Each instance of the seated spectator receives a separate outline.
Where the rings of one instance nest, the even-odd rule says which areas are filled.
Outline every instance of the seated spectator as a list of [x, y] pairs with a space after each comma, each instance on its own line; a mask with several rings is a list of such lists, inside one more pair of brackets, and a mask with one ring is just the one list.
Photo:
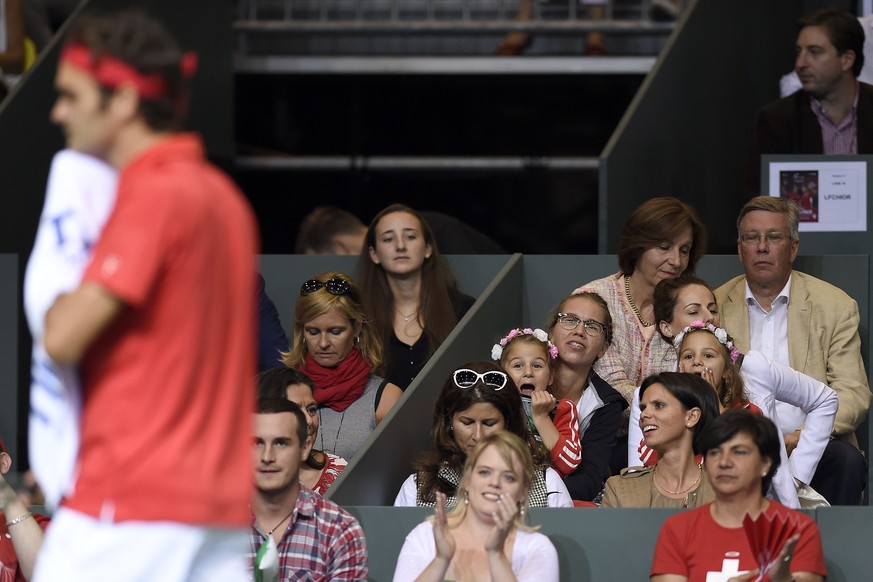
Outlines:
[[417, 526], [407, 537], [398, 558], [394, 576], [395, 582], [406, 582], [410, 580], [440, 582], [447, 580], [505, 580], [557, 582], [560, 578], [557, 552], [548, 537], [535, 532], [524, 520], [526, 502], [536, 469], [527, 442], [504, 429], [485, 437], [471, 452], [465, 463], [458, 490], [463, 501], [446, 514], [446, 493], [437, 492], [434, 517]]
[[366, 230], [366, 246], [359, 259], [358, 270], [364, 304], [381, 343], [387, 348], [384, 360], [386, 379], [405, 390], [419, 372], [475, 301], [458, 290], [454, 275], [440, 254], [428, 225], [417, 212], [403, 205], [392, 205], [380, 212]]
[[873, 86], [858, 80], [864, 65], [865, 32], [855, 15], [837, 8], [824, 8], [803, 17], [797, 21], [797, 30], [795, 68], [802, 86], [801, 90], [765, 105], [759, 112], [754, 131], [747, 172], [747, 190], [752, 196], [761, 193], [761, 154], [797, 154], [852, 155], [873, 153]]
[[563, 477], [575, 471], [581, 460], [581, 448], [579, 440], [579, 421], [575, 402], [568, 399], [557, 400], [547, 389], [552, 379], [551, 362], [558, 356], [558, 351], [548, 338], [546, 332], [540, 329], [518, 328], [512, 330], [492, 348], [492, 357], [510, 377], [519, 389], [529, 422], [529, 427], [537, 439], [541, 441], [549, 452], [552, 465]]
[[[360, 255], [365, 248], [365, 240], [367, 227], [357, 216], [338, 208], [326, 206], [315, 208], [304, 220], [300, 227], [294, 250], [299, 254], [321, 254]], [[431, 228], [443, 254], [506, 254], [506, 251], [491, 238], [468, 224], [452, 216], [437, 211], [422, 211], [421, 215]]]
[[250, 535], [250, 568], [258, 573], [271, 572], [280, 582], [307, 579], [339, 581], [358, 581], [368, 579], [367, 551], [364, 533], [357, 520], [334, 503], [314, 493], [300, 483], [299, 468], [309, 455], [310, 445], [304, 415], [297, 405], [283, 398], [260, 400], [253, 422], [254, 444], [252, 451], [254, 468], [253, 477], [255, 488], [251, 504], [252, 524]]
[[602, 492], [604, 482], [610, 474], [610, 460], [616, 445], [620, 419], [627, 403], [621, 395], [595, 373], [594, 368], [598, 359], [608, 350], [612, 337], [612, 321], [608, 307], [601, 297], [587, 288], [565, 297], [553, 312], [548, 326], [550, 339], [557, 348], [558, 356], [554, 363], [554, 373], [550, 391], [558, 400], [568, 399], [575, 404], [579, 421], [579, 435], [583, 456], [577, 469], [565, 478], [565, 482], [573, 500], [591, 502]]
[[[860, 503], [867, 478], [867, 461], [859, 449], [855, 432], [866, 420], [872, 397], [864, 364], [859, 330], [860, 316], [857, 302], [842, 290], [826, 282], [791, 268], [799, 249], [799, 208], [783, 198], [761, 196], [751, 199], [742, 209], [737, 220], [738, 252], [745, 273], [722, 285], [715, 292], [721, 311], [722, 324], [734, 334], [738, 348], [745, 353], [753, 349], [763, 353], [768, 359], [790, 367], [825, 384], [837, 394], [839, 402], [832, 433], [809, 484], [833, 505], [856, 505]], [[808, 412], [787, 402], [776, 402], [779, 425], [789, 447], [798, 442], [807, 428]]]
[[[810, 481], [827, 444], [838, 403], [837, 395], [823, 383], [767, 358], [757, 351], [751, 350], [736, 361], [739, 366], [739, 381], [744, 387], [744, 395], [728, 397], [728, 408], [731, 401], [749, 403], [778, 424], [777, 402], [784, 402], [800, 408], [806, 415], [805, 431], [786, 437], [784, 453], [782, 457], [783, 470], [775, 476], [773, 493], [782, 504], [796, 508], [801, 506], [793, 478], [799, 481], [801, 490]], [[719, 325], [720, 318], [713, 291], [705, 281], [691, 276], [684, 276], [678, 279], [664, 280], [655, 290], [655, 311], [659, 324], [659, 331], [666, 340], [673, 342], [675, 333], [694, 324]], [[636, 447], [643, 437], [638, 427], [639, 413], [639, 398], [636, 394], [632, 406], [628, 458], [628, 465], [635, 465], [642, 461], [648, 466], [656, 461], [657, 453], [650, 455], [644, 446]], [[726, 354], [727, 369], [734, 366], [721, 345], [722, 360]], [[685, 371], [695, 371], [693, 359]], [[724, 391], [720, 385], [717, 390]]]
[[595, 365], [595, 371], [630, 402], [634, 391], [646, 376], [661, 372], [675, 370], [675, 350], [656, 333], [653, 303], [654, 289], [660, 281], [681, 276], [685, 272], [692, 274], [706, 247], [706, 232], [694, 209], [676, 198], [662, 197], [648, 200], [636, 209], [623, 227], [618, 255], [620, 269], [618, 273], [589, 283], [584, 286], [599, 294], [606, 302], [613, 317], [613, 336], [616, 340]]
[[37, 555], [43, 540], [43, 532], [49, 521], [45, 516], [32, 514], [22, 502], [14, 489], [3, 478], [11, 469], [12, 459], [0, 439], [0, 582], [24, 582], [31, 579]]
[[653, 466], [645, 468], [631, 467], [607, 480], [602, 501], [603, 507], [698, 507], [714, 500], [714, 494], [704, 474], [703, 466], [696, 456], [700, 454], [699, 439], [703, 430], [719, 413], [718, 401], [711, 385], [695, 375], [670, 372], [665, 372], [647, 378], [640, 387], [640, 415], [639, 426], [644, 435], [646, 446], [658, 452], [658, 460]]
[[[822, 581], [826, 573], [819, 532], [814, 520], [805, 514], [794, 511], [763, 497], [780, 463], [780, 437], [775, 425], [768, 419], [741, 409], [735, 409], [722, 414], [712, 421], [701, 436], [699, 443], [704, 453], [705, 473], [715, 494], [715, 500], [710, 504], [668, 517], [659, 534], [650, 575], [652, 582], [679, 582], [708, 579], [708, 573], [736, 573], [734, 580], [753, 580], [757, 574], [773, 582], [803, 581], [808, 582]], [[765, 572], [758, 572], [758, 562], [743, 527], [746, 516], [756, 521], [762, 514], [776, 526], [782, 519], [794, 525], [795, 534], [789, 538]]]
[[311, 449], [304, 463], [300, 468], [300, 481], [305, 486], [318, 494], [323, 495], [347, 465], [347, 461], [339, 456], [314, 448], [314, 443], [319, 443], [319, 430], [321, 414], [313, 395], [314, 386], [311, 379], [298, 370], [282, 367], [263, 371], [258, 376], [258, 399], [285, 398], [298, 405], [303, 412], [306, 420]]
[[394, 506], [435, 506], [438, 502], [437, 493], [445, 495], [444, 502], [449, 509], [463, 500], [458, 490], [467, 456], [484, 437], [500, 429], [504, 429], [518, 436], [528, 443], [536, 468], [528, 492], [528, 505], [532, 507], [569, 507], [573, 505], [566, 488], [558, 473], [548, 466], [547, 454], [528, 430], [528, 422], [523, 410], [519, 391], [512, 380], [492, 362], [471, 362], [461, 366], [449, 376], [436, 399], [433, 420], [433, 450], [420, 458], [416, 464], [416, 472], [408, 477], [402, 486], [394, 502]]
[[353, 458], [360, 445], [396, 402], [403, 391], [376, 374], [382, 363], [382, 347], [372, 325], [364, 311], [359, 290], [349, 277], [341, 273], [327, 272], [306, 281], [302, 286], [295, 308], [295, 317], [290, 350], [283, 353], [283, 362], [287, 367], [298, 369], [312, 379], [314, 386], [314, 397], [319, 406], [321, 435], [319, 449], [347, 459]]

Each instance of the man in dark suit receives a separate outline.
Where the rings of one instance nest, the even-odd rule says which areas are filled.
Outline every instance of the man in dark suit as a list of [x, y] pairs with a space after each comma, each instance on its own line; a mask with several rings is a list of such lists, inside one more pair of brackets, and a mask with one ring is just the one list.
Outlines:
[[864, 63], [864, 31], [855, 16], [850, 13], [834, 9], [824, 9], [801, 18], [798, 22], [795, 69], [801, 81], [802, 89], [791, 95], [768, 104], [760, 111], [755, 130], [748, 175], [748, 188], [753, 195], [760, 192], [760, 154], [809, 154], [848, 155], [873, 153], [873, 86], [856, 81]]

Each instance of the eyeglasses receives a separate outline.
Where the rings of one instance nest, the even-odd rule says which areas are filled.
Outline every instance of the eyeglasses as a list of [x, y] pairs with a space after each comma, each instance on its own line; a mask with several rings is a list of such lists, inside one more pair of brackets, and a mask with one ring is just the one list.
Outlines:
[[315, 292], [324, 287], [332, 294], [337, 296], [347, 294], [351, 289], [350, 284], [347, 280], [340, 278], [332, 278], [324, 282], [316, 279], [310, 279], [303, 283], [300, 292], [301, 296], [305, 296]]
[[571, 331], [577, 328], [580, 323], [584, 326], [585, 333], [593, 337], [600, 336], [609, 328], [604, 324], [594, 320], [583, 320], [572, 314], [558, 313], [558, 323], [566, 330]]
[[464, 389], [471, 387], [480, 381], [497, 391], [501, 390], [507, 384], [507, 376], [504, 372], [498, 371], [491, 371], [480, 373], [470, 369], [459, 369], [453, 372], [453, 378], [454, 382], [459, 388]]
[[742, 233], [739, 238], [742, 243], [750, 246], [757, 245], [763, 236], [768, 245], [779, 246], [791, 238], [782, 232], [772, 231], [764, 233], [752, 232]]

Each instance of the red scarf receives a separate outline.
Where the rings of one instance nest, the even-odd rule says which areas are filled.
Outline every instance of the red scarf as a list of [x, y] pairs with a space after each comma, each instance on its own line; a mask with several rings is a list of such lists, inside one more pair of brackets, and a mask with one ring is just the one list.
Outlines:
[[319, 364], [307, 353], [299, 370], [311, 378], [315, 386], [313, 393], [314, 398], [318, 404], [326, 406], [338, 412], [343, 411], [354, 402], [363, 394], [372, 368], [363, 358], [358, 348], [354, 347], [346, 358], [336, 368], [327, 368]]

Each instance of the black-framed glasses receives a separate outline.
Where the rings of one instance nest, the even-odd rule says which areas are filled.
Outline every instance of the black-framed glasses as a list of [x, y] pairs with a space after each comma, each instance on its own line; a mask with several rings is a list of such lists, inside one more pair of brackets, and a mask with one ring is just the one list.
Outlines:
[[606, 332], [608, 328], [606, 324], [591, 319], [583, 320], [573, 314], [563, 313], [558, 313], [558, 323], [566, 330], [571, 331], [577, 328], [579, 324], [583, 324], [585, 333], [593, 337], [599, 336]]
[[453, 372], [453, 378], [454, 382], [459, 388], [464, 389], [471, 387], [481, 380], [483, 383], [497, 391], [505, 387], [507, 380], [507, 374], [500, 371], [488, 371], [483, 373], [479, 373], [470, 369], [459, 369]]
[[300, 292], [301, 296], [305, 296], [315, 292], [324, 287], [332, 294], [337, 296], [349, 293], [351, 288], [350, 284], [347, 280], [340, 278], [331, 278], [326, 281], [322, 281], [315, 279], [310, 279], [303, 283]]
[[750, 246], [757, 245], [763, 236], [768, 245], [778, 246], [790, 239], [790, 236], [784, 233], [776, 231], [771, 231], [766, 233], [750, 232], [742, 233], [739, 238], [742, 243]]

